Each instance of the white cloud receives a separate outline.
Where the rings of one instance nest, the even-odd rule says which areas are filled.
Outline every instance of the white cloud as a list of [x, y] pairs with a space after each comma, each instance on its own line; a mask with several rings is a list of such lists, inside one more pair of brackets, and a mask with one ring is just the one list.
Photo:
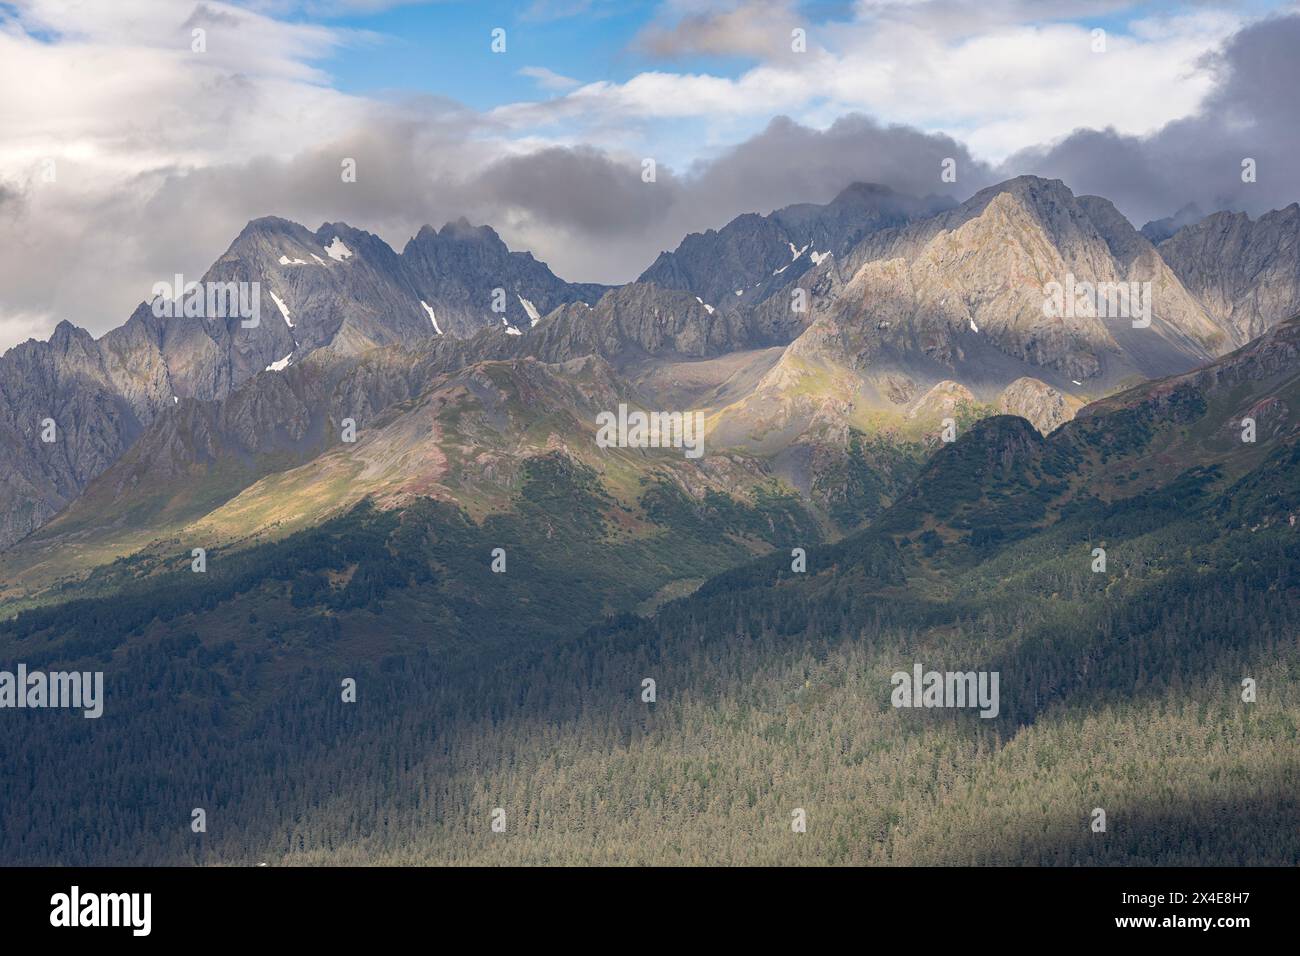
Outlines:
[[[173, 246], [185, 272], [202, 271], [212, 260], [198, 261], [193, 247], [203, 245], [208, 209], [158, 207], [153, 202], [169, 180], [253, 157], [291, 157], [307, 143], [335, 140], [373, 116], [376, 106], [331, 89], [311, 61], [358, 37], [308, 24], [285, 23], [223, 3], [178, 4], [167, 0], [119, 0], [112, 4], [86, 4], [63, 0], [18, 0], [15, 17], [0, 20], [0, 122], [0, 195], [9, 197], [0, 244], [0, 346], [30, 335], [33, 315], [61, 316], [100, 332], [118, 323], [174, 263], [161, 261], [150, 237], [188, 228], [192, 235]], [[206, 53], [192, 51], [192, 29], [206, 29]]]
[[[719, 121], [786, 111], [801, 119], [857, 111], [963, 137], [981, 158], [997, 162], [1024, 146], [1061, 137], [1080, 127], [1107, 128], [1140, 135], [1195, 112], [1214, 81], [1201, 60], [1242, 25], [1238, 16], [1207, 11], [1193, 16], [1152, 18], [1134, 24], [1131, 33], [1109, 35], [1105, 53], [1093, 53], [1090, 27], [1067, 23], [1024, 26], [1017, 22], [981, 22], [983, 32], [950, 34], [933, 29], [939, 4], [913, 3], [870, 6], [870, 19], [855, 25], [810, 31], [807, 54], [776, 56], [733, 77], [657, 70], [642, 72], [623, 82], [592, 82], [546, 102], [509, 104], [493, 111], [493, 117], [517, 130], [619, 119], [625, 122], [667, 122], [693, 117]], [[683, 19], [672, 32], [664, 28], [650, 37], [665, 46], [670, 38], [687, 48], [726, 52], [720, 37], [754, 50], [759, 40], [719, 28], [749, 10], [764, 25], [769, 17], [785, 17], [784, 3], [757, 3], [729, 13]], [[818, 38], [837, 37], [835, 50], [817, 48]]]
[[529, 66], [518, 70], [519, 74], [534, 79], [540, 88], [549, 91], [568, 91], [581, 85], [580, 81], [560, 74], [545, 67], [537, 66]]
[[5, 348], [33, 338], [46, 339], [60, 318], [45, 312], [10, 312], [0, 309], [0, 344]]

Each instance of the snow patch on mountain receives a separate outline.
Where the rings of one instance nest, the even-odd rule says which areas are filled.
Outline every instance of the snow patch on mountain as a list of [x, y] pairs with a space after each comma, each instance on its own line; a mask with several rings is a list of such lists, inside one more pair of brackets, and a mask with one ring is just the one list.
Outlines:
[[291, 352], [279, 360], [273, 362], [266, 367], [264, 371], [271, 371], [280, 372], [287, 368], [290, 363], [293, 354], [292, 350]]
[[530, 319], [530, 327], [536, 325], [540, 319], [539, 312], [531, 301], [517, 294], [517, 297]]
[[343, 261], [351, 257], [352, 253], [346, 246], [338, 236], [335, 236], [330, 245], [325, 247], [325, 251], [330, 258], [336, 261]]
[[271, 297], [283, 316], [289, 328], [294, 328], [294, 324], [291, 318], [290, 313], [284, 302], [273, 292], [270, 292]]
[[437, 334], [442, 335], [442, 331], [438, 325], [434, 309], [427, 303], [421, 300], [421, 304], [428, 314], [434, 329]]

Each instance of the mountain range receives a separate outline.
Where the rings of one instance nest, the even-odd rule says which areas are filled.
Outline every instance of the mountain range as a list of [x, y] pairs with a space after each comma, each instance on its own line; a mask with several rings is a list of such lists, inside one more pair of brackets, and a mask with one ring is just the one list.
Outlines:
[[[1296, 205], [1253, 221], [1226, 212], [1190, 221], [1155, 247], [1102, 198], [1073, 196], [1061, 182], [1022, 177], [983, 191], [962, 204], [901, 196], [883, 187], [854, 184], [825, 206], [806, 204], [736, 219], [720, 230], [688, 236], [631, 284], [617, 288], [565, 283], [527, 253], [511, 252], [491, 229], [460, 222], [420, 230], [399, 255], [377, 237], [336, 222], [314, 232], [274, 217], [251, 222], [201, 281], [258, 283], [263, 301], [258, 328], [243, 328], [239, 319], [161, 318], [144, 302], [123, 325], [96, 340], [65, 320], [48, 342], [28, 341], [0, 358], [0, 443], [12, 466], [0, 491], [0, 545], [13, 545], [68, 508], [102, 475], [119, 498], [125, 470], [145, 480], [134, 460], [147, 458], [161, 485], [203, 459], [240, 473], [228, 493], [255, 477], [325, 451], [347, 416], [360, 424], [433, 386], [436, 379], [482, 362], [531, 358], [552, 366], [594, 354], [610, 363], [621, 393], [652, 408], [705, 408], [711, 445], [745, 455], [827, 515], [821, 472], [842, 466], [855, 434], [887, 439], [891, 449], [932, 440], [938, 420], [960, 409], [1014, 411], [1049, 432], [1090, 400], [1146, 378], [1187, 370], [1249, 340], [1300, 308]], [[1150, 282], [1151, 326], [1137, 330], [1123, 319], [1044, 315], [1044, 285], [1068, 277], [1077, 282]], [[57, 422], [58, 442], [34, 441], [44, 420]]]
[[[1300, 205], [1258, 217], [1184, 210], [1138, 231], [1105, 198], [1074, 195], [1063, 182], [1021, 176], [956, 203], [855, 183], [826, 205], [796, 205], [689, 236], [626, 286], [574, 285], [467, 221], [422, 230], [401, 250], [340, 222], [311, 230], [273, 217], [250, 222], [202, 282], [258, 283], [261, 322], [159, 316], [152, 300], [98, 340], [69, 323], [0, 357], [0, 450], [12, 464], [0, 489], [0, 648], [34, 666], [91, 662], [108, 671], [120, 760], [78, 722], [32, 738], [10, 722], [0, 739], [18, 768], [1, 787], [0, 853], [23, 862], [540, 862], [1188, 862], [1274, 862], [1296, 852], [1294, 668], [1300, 435]], [[888, 672], [919, 658], [1002, 671], [1004, 704], [997, 727], [946, 715], [901, 728], [888, 704]], [[671, 447], [602, 447], [597, 417], [620, 409], [702, 414], [705, 453], [696, 460]], [[1053, 287], [1133, 289], [1132, 315], [1051, 308]], [[1093, 844], [1062, 817], [1100, 799], [1128, 811], [1114, 841]], [[1225, 731], [1211, 720], [1244, 672], [1270, 683], [1269, 698]], [[532, 842], [496, 845], [465, 821], [499, 801], [514, 808]], [[166, 821], [202, 798], [239, 823], [197, 842]], [[794, 849], [781, 822], [802, 799], [840, 821]], [[1200, 765], [1142, 734], [1154, 725], [1177, 740], [1214, 738]], [[359, 676], [375, 704], [338, 712], [338, 676]], [[1260, 841], [1242, 843], [1215, 816], [1227, 805]], [[654, 675], [666, 702], [647, 709], [632, 688]], [[970, 824], [979, 832], [947, 855], [940, 837]], [[112, 819], [86, 838], [68, 817]], [[1108, 574], [1088, 570], [1095, 547], [1112, 555]], [[713, 810], [729, 835], [708, 835]]]

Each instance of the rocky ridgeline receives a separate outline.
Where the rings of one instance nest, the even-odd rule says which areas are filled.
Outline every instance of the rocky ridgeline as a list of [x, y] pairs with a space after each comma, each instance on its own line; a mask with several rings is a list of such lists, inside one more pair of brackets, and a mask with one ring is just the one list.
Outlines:
[[[139, 442], [131, 480], [137, 488], [228, 456], [279, 454], [294, 462], [320, 452], [342, 416], [362, 423], [475, 362], [529, 358], [556, 364], [594, 354], [631, 379], [658, 365], [781, 350], [774, 366], [737, 364], [736, 380], [749, 383], [715, 421], [716, 435], [766, 455], [802, 438], [845, 450], [865, 408], [928, 422], [928, 397], [941, 385], [970, 403], [1021, 416], [1048, 433], [1086, 402], [1142, 380], [1188, 371], [1248, 341], [1300, 309], [1300, 205], [1251, 220], [1241, 214], [1186, 211], [1137, 231], [1104, 198], [1075, 196], [1061, 182], [1022, 177], [982, 191], [964, 203], [901, 196], [881, 187], [856, 184], [825, 205], [800, 204], [688, 237], [628, 286], [565, 283], [528, 253], [510, 251], [493, 230], [459, 221], [435, 230], [426, 226], [398, 253], [377, 237], [337, 222], [314, 231], [279, 218], [254, 220], [202, 279], [206, 283], [257, 283], [258, 322], [252, 328], [239, 316], [163, 316], [143, 303], [124, 325], [97, 339], [64, 321], [48, 342], [28, 341], [0, 357], [0, 449], [10, 464], [0, 485], [0, 548], [46, 523]], [[1146, 285], [1150, 323], [1137, 329], [1129, 317], [1045, 314], [1046, 284], [1069, 282]], [[787, 475], [804, 491], [836, 471], [805, 475], [792, 464]], [[55, 422], [56, 441], [40, 441], [42, 422]], [[800, 459], [826, 461], [828, 452], [818, 446]]]

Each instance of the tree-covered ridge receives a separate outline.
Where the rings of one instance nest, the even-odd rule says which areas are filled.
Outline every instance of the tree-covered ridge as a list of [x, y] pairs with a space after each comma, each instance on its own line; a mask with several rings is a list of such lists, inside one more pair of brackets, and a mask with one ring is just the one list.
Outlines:
[[[819, 542], [821, 530], [795, 499], [774, 486], [753, 505], [711, 490], [700, 503], [686, 497], [670, 481], [648, 482], [642, 500], [655, 532], [649, 535], [621, 528], [613, 516], [621, 512], [589, 467], [558, 452], [529, 460], [514, 509], [475, 521], [451, 503], [418, 498], [401, 510], [379, 510], [365, 501], [345, 515], [265, 545], [208, 553], [204, 574], [192, 573], [190, 554], [176, 554], [160, 569], [149, 559], [124, 559], [103, 573], [112, 596], [81, 598], [22, 612], [0, 625], [0, 636], [19, 640], [33, 662], [94, 656], [108, 662], [115, 649], [157, 625], [224, 615], [230, 603], [268, 604], [268, 611], [249, 613], [250, 637], [338, 630], [338, 614], [357, 610], [377, 619], [396, 613], [390, 603], [416, 602], [427, 622], [452, 633], [555, 639], [571, 630], [575, 621], [593, 622], [604, 615], [630, 610], [672, 579], [707, 576], [713, 567], [738, 563], [775, 544]], [[492, 554], [504, 550], [506, 573], [492, 571]]]

